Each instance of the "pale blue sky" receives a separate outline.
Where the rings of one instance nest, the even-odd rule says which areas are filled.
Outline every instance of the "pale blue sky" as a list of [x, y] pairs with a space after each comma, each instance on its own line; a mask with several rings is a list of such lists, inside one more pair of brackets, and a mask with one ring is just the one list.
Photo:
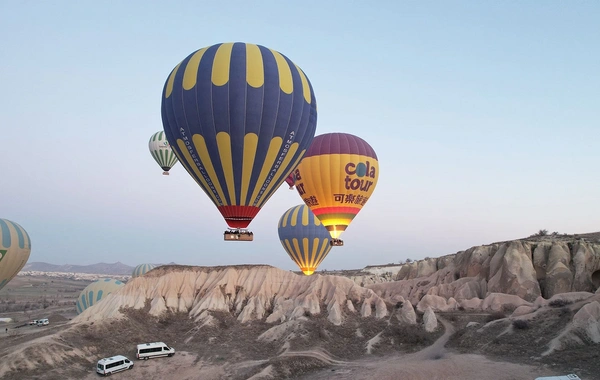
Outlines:
[[133, 266], [143, 262], [212, 265], [263, 263], [286, 269], [297, 269], [278, 242], [276, 224], [283, 211], [302, 202], [298, 194], [283, 185], [250, 225], [256, 236], [253, 243], [223, 242], [222, 233], [227, 226], [213, 204], [178, 163], [167, 178], [149, 155], [147, 143], [151, 134], [162, 129], [160, 106], [162, 86], [172, 68], [191, 52], [219, 42], [253, 42], [280, 51], [301, 67], [312, 82], [318, 105], [317, 134], [339, 131], [356, 134], [370, 143], [379, 156], [381, 175], [374, 195], [343, 236], [346, 246], [333, 249], [320, 267], [326, 269], [354, 268], [448, 254], [477, 245], [528, 236], [542, 228], [563, 233], [600, 231], [600, 148], [600, 1], [256, 1], [122, 1], [0, 1], [0, 72], [1, 94], [0, 216], [21, 224], [31, 235], [33, 247], [30, 261], [77, 264], [120, 261]]

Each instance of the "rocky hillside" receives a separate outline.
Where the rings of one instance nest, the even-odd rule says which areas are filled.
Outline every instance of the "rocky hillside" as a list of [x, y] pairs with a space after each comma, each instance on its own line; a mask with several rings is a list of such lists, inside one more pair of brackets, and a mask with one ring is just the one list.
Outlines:
[[380, 295], [384, 294], [401, 296], [416, 304], [427, 294], [440, 296], [446, 299], [452, 298], [458, 301], [476, 298], [482, 299], [493, 293], [502, 293], [517, 296], [526, 301], [533, 302], [540, 296], [547, 300], [558, 294], [569, 292], [595, 292], [600, 286], [600, 244], [583, 239], [545, 238], [526, 239], [473, 247], [455, 254], [407, 263], [391, 268], [393, 282], [374, 284], [363, 284]]
[[75, 321], [92, 321], [122, 316], [120, 308], [143, 309], [148, 301], [150, 305], [149, 314], [156, 316], [161, 315], [164, 311], [185, 312], [197, 321], [210, 322], [211, 317], [209, 312], [225, 312], [233, 314], [241, 322], [266, 319], [267, 323], [284, 321], [310, 315], [326, 314], [330, 322], [337, 325], [342, 324], [342, 310], [353, 313], [357, 312], [364, 317], [375, 315], [378, 319], [388, 315], [388, 310], [384, 301], [371, 290], [358, 286], [351, 280], [345, 277], [316, 275], [308, 277], [268, 266], [252, 265], [217, 267], [162, 266], [142, 276], [131, 279], [123, 289], [110, 295], [105, 301], [95, 305], [93, 312], [83, 312]]

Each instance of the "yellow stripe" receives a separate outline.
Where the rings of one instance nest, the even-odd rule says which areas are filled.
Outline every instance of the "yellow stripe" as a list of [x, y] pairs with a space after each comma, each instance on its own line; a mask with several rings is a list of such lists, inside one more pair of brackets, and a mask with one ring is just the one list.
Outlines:
[[[223, 202], [223, 204], [227, 205], [222, 188], [217, 176], [210, 157], [208, 151], [203, 135], [195, 134], [192, 138], [195, 147], [200, 157], [202, 163], [217, 192], [219, 196]], [[212, 193], [209, 187], [206, 188], [208, 192]]]
[[186, 90], [190, 90], [196, 85], [197, 81], [198, 68], [202, 57], [206, 50], [206, 47], [197, 51], [190, 59], [187, 64], [184, 72], [183, 83], [183, 88]]
[[195, 175], [193, 177], [196, 181], [205, 191], [212, 198], [214, 203], [218, 204], [217, 198], [210, 189], [206, 181], [200, 172], [189, 152], [186, 147], [184, 141], [181, 139], [177, 139], [177, 144], [180, 150], [183, 154], [185, 160], [178, 156], [180, 162], [187, 162], [188, 166], [191, 168]]
[[261, 87], [264, 83], [264, 71], [262, 55], [258, 46], [253, 44], [246, 44], [246, 80], [248, 84], [252, 87], [257, 88]]
[[233, 168], [232, 158], [231, 143], [229, 134], [225, 132], [219, 132], [216, 136], [217, 143], [219, 154], [223, 169], [223, 173], [225, 178], [230, 199], [230, 205], [237, 205], [236, 201], [237, 203], [235, 192], [235, 186]]
[[218, 48], [214, 58], [212, 69], [212, 83], [217, 86], [223, 86], [229, 81], [230, 69], [231, 55], [232, 51], [233, 43], [223, 43]]
[[293, 84], [291, 72], [290, 68], [287, 62], [283, 56], [279, 53], [277, 51], [271, 50], [272, 54], [273, 54], [277, 64], [279, 76], [279, 82], [280, 88], [283, 92], [287, 94], [291, 94], [293, 90]]
[[309, 84], [307, 79], [305, 75], [301, 69], [296, 65], [295, 66], [300, 76], [302, 85], [303, 93], [303, 95], [307, 103], [310, 104], [311, 102], [311, 96]]
[[305, 264], [306, 266], [310, 266], [310, 258], [309, 256], [310, 252], [308, 248], [309, 248], [309, 243], [308, 238], [304, 237], [303, 239], [302, 237], [302, 242], [303, 248], [302, 252], [304, 253]]
[[284, 242], [286, 249], [291, 259], [299, 266], [302, 264], [298, 261], [301, 259], [299, 259], [294, 251], [294, 249], [291, 245], [289, 240], [285, 238]]
[[173, 70], [170, 75], [168, 79], [166, 88], [165, 93], [165, 98], [169, 98], [172, 92], [174, 84], [175, 77], [178, 70], [181, 64], [181, 61]]
[[244, 136], [243, 158], [242, 171], [241, 194], [240, 205], [246, 205], [246, 201], [248, 194], [248, 190], [253, 168], [257, 149], [258, 139], [258, 135], [253, 133], [249, 133]]
[[299, 210], [301, 206], [297, 206], [293, 208], [293, 210], [291, 220], [291, 226], [293, 227], [297, 225], [297, 217]]
[[277, 157], [277, 155], [282, 143], [282, 137], [274, 137], [271, 141], [261, 171], [257, 180], [257, 184], [255, 187], [250, 200], [252, 204], [257, 197], [259, 192], [267, 177]]
[[298, 263], [301, 267], [305, 267], [306, 265], [304, 259], [301, 254], [302, 252], [300, 248], [299, 243], [297, 238], [293, 238], [292, 241], [292, 242], [294, 249], [298, 256], [297, 259], [298, 259]]
[[318, 218], [314, 217], [313, 220], [315, 226], [319, 226], [321, 225], [321, 221]]
[[[293, 143], [290, 147], [284, 159], [275, 173], [273, 179], [279, 178], [283, 174], [285, 169], [289, 164], [291, 160], [295, 154], [299, 146], [299, 143]], [[263, 197], [257, 204], [258, 207], [262, 207], [264, 204], [273, 194], [269, 194], [272, 188], [276, 185], [276, 181], [272, 180], [267, 187], [263, 193]], [[281, 142], [281, 138], [275, 137], [272, 141], [278, 138]], [[269, 164], [269, 169], [272, 167], [273, 163]], [[257, 183], [263, 183], [264, 179], [263, 181]]]
[[303, 266], [305, 265], [303, 261], [298, 243], [298, 239], [293, 237], [291, 241], [292, 245], [292, 252], [294, 252], [295, 261], [299, 266]]
[[309, 221], [309, 213], [308, 215], [309, 208], [306, 206], [301, 209], [303, 210], [302, 217], [302, 224], [303, 226], [307, 226]]
[[325, 238], [324, 238], [321, 243], [321, 248], [319, 254], [318, 254], [320, 259], [318, 261], [316, 265], [317, 266], [319, 266], [321, 264], [329, 250], [331, 249], [329, 243], [329, 239]]
[[317, 252], [318, 246], [319, 238], [314, 238], [313, 241], [312, 249], [311, 254], [311, 260], [309, 264], [311, 267], [316, 268], [317, 265], [316, 262], [318, 258]]
[[282, 219], [282, 227], [286, 227], [287, 226], [289, 214], [293, 211], [293, 208], [287, 210]]

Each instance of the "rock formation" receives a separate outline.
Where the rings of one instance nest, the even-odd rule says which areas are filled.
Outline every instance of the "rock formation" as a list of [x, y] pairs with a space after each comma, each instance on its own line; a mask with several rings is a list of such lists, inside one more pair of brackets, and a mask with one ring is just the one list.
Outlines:
[[[533, 302], [540, 296], [548, 299], [557, 294], [572, 292], [595, 292], [600, 286], [600, 244], [580, 240], [553, 238], [519, 240], [476, 247], [450, 255], [392, 266], [396, 281], [371, 281], [363, 285], [373, 290], [381, 297], [388, 298], [401, 296], [416, 306], [426, 295], [442, 297], [449, 302], [451, 298], [463, 306], [462, 301], [476, 299], [484, 299], [495, 292], [517, 296], [528, 302]], [[373, 267], [379, 272], [386, 267]], [[430, 305], [433, 299], [429, 297], [426, 301]], [[474, 301], [465, 306], [473, 307]], [[441, 311], [444, 307], [437, 307]]]
[[204, 322], [211, 315], [206, 311], [231, 313], [242, 323], [257, 319], [264, 319], [269, 323], [282, 322], [310, 315], [326, 313], [330, 322], [336, 325], [342, 324], [344, 313], [353, 313], [358, 309], [363, 317], [383, 318], [389, 314], [384, 300], [371, 290], [357, 285], [346, 277], [315, 275], [308, 277], [268, 266], [192, 267], [178, 266], [164, 266], [145, 275], [132, 279], [122, 289], [109, 295], [106, 300], [95, 305], [93, 312], [84, 312], [72, 321], [76, 322], [100, 320], [106, 318], [118, 318], [122, 315], [119, 309], [124, 307], [138, 309], [144, 308], [149, 302], [149, 314], [157, 316], [168, 310], [175, 312], [186, 312], [198, 322]]

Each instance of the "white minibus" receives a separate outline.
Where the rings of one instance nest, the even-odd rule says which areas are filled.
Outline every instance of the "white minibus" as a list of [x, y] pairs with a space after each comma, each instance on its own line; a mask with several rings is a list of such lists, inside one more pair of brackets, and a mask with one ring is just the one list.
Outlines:
[[113, 373], [133, 368], [134, 364], [126, 357], [122, 355], [118, 355], [111, 357], [102, 359], [97, 362], [96, 372], [102, 375], [107, 376]]
[[153, 357], [157, 357], [168, 356], [170, 357], [174, 355], [175, 349], [166, 345], [165, 343], [161, 342], [156, 342], [152, 343], [138, 344], [137, 347], [137, 353], [136, 355], [137, 359], [142, 359], [146, 360]]

